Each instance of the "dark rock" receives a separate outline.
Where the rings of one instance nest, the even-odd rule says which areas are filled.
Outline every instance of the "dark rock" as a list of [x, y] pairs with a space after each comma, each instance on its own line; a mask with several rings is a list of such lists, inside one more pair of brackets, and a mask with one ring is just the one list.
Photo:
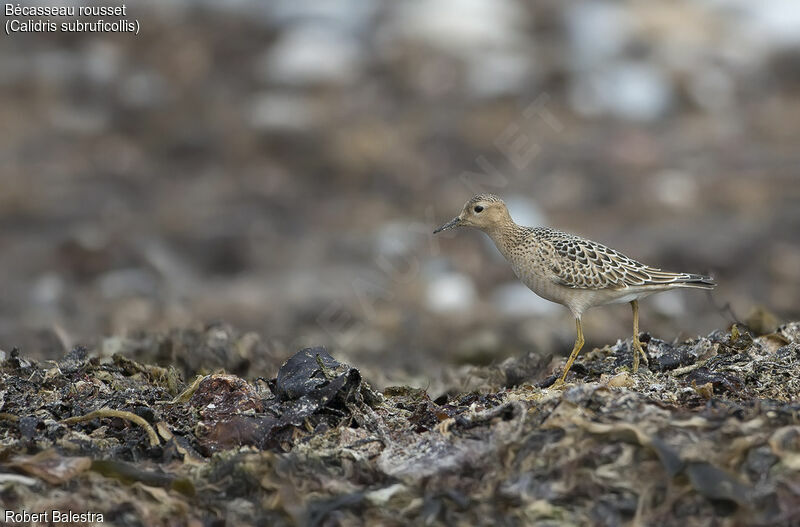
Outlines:
[[32, 440], [36, 434], [37, 429], [43, 424], [41, 420], [34, 416], [26, 416], [19, 419], [19, 427], [20, 433], [22, 437], [28, 440]]
[[[290, 400], [297, 399], [327, 385], [333, 380], [342, 377], [334, 374], [331, 378], [327, 378], [331, 373], [341, 368], [341, 364], [328, 354], [324, 348], [320, 347], [302, 349], [288, 359], [279, 369], [276, 382], [276, 394], [283, 400]], [[321, 363], [324, 368], [320, 368]]]
[[704, 366], [693, 371], [686, 376], [686, 381], [690, 383], [694, 382], [696, 386], [701, 386], [710, 382], [716, 392], [725, 392], [735, 394], [744, 388], [744, 382], [736, 376], [731, 373], [710, 370]]
[[326, 430], [336, 425], [341, 419], [352, 415], [353, 409], [376, 400], [377, 396], [362, 382], [359, 371], [337, 361], [323, 348], [308, 348], [298, 352], [287, 360], [279, 370], [277, 377], [270, 385], [275, 397], [263, 398], [251, 384], [235, 376], [227, 375], [214, 375], [203, 379], [189, 402], [200, 409], [204, 431], [200, 442], [205, 452], [210, 453], [242, 445], [251, 445], [266, 449], [282, 449], [294, 442], [296, 433], [313, 435], [318, 430]]
[[656, 338], [651, 338], [647, 345], [647, 353], [649, 360], [649, 369], [660, 372], [672, 370], [692, 364], [697, 360], [700, 353], [698, 344], [684, 343], [677, 346]]

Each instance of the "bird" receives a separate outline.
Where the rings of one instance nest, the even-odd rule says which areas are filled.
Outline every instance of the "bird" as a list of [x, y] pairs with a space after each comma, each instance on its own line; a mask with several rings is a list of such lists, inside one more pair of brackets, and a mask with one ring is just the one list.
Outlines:
[[640, 356], [647, 365], [648, 360], [639, 338], [639, 300], [652, 294], [679, 288], [712, 289], [717, 285], [711, 277], [699, 274], [668, 272], [639, 262], [614, 249], [576, 235], [545, 227], [532, 227], [520, 226], [513, 221], [503, 200], [494, 194], [479, 194], [467, 201], [459, 215], [433, 231], [434, 234], [456, 227], [473, 227], [486, 233], [511, 266], [516, 276], [531, 290], [540, 297], [567, 307], [575, 318], [577, 337], [557, 385], [563, 385], [570, 369], [584, 343], [581, 319], [585, 311], [593, 307], [617, 303], [631, 303], [633, 317], [633, 372], [638, 373]]

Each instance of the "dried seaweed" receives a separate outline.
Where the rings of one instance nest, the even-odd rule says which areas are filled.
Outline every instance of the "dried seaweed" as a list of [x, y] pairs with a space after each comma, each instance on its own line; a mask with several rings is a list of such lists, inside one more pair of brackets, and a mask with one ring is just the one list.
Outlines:
[[[9, 509], [65, 508], [100, 511], [116, 525], [169, 525], [224, 518], [233, 524], [308, 525], [362, 524], [565, 525], [789, 525], [800, 521], [800, 322], [782, 326], [770, 335], [755, 337], [740, 328], [674, 344], [653, 338], [646, 339], [651, 367], [630, 375], [630, 341], [586, 353], [564, 390], [548, 388], [546, 362], [528, 356], [472, 371], [484, 383], [480, 393], [451, 393], [434, 399], [423, 389], [400, 386], [376, 393], [354, 367], [338, 362], [323, 348], [303, 349], [284, 362], [273, 379], [250, 381], [230, 373], [205, 374], [185, 384], [175, 370], [113, 355], [101, 359], [78, 347], [56, 363], [40, 364], [12, 351], [0, 364], [0, 498]], [[192, 333], [191, 343], [208, 340]]]

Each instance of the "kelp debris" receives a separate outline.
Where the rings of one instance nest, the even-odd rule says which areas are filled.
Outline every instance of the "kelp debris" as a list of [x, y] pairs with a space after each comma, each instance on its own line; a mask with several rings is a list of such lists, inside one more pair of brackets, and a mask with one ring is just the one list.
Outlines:
[[[419, 388], [395, 385], [378, 394], [355, 367], [339, 362], [323, 348], [308, 348], [295, 353], [275, 371], [275, 378], [250, 380], [230, 373], [203, 373], [185, 383], [176, 370], [115, 355], [102, 358], [78, 347], [56, 363], [37, 363], [14, 351], [0, 361], [0, 498], [9, 508], [65, 506], [65, 488], [87, 509], [103, 513], [118, 525], [137, 524], [132, 509], [154, 526], [225, 519], [235, 524], [308, 525], [363, 524], [502, 524], [707, 525], [789, 525], [800, 521], [800, 340], [800, 323], [790, 323], [758, 337], [739, 327], [679, 343], [645, 338], [650, 364], [634, 376], [629, 370], [629, 340], [582, 355], [565, 389], [548, 388], [549, 360], [520, 356], [522, 374], [515, 373], [515, 360], [475, 369], [469, 374], [484, 381], [480, 392], [433, 394]], [[238, 337], [215, 325], [213, 342], [236, 342]], [[191, 342], [208, 342], [209, 337], [192, 333]]]

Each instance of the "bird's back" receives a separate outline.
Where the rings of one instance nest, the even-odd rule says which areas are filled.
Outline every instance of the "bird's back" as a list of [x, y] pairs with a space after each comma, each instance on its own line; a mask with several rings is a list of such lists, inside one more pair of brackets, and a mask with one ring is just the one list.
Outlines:
[[695, 274], [670, 272], [646, 265], [602, 244], [571, 234], [548, 228], [519, 227], [518, 241], [509, 258], [516, 271], [518, 267], [528, 267], [542, 277], [546, 277], [562, 287], [573, 289], [598, 290], [618, 290], [647, 288], [657, 290], [678, 287], [713, 288], [715, 284], [710, 277]]

